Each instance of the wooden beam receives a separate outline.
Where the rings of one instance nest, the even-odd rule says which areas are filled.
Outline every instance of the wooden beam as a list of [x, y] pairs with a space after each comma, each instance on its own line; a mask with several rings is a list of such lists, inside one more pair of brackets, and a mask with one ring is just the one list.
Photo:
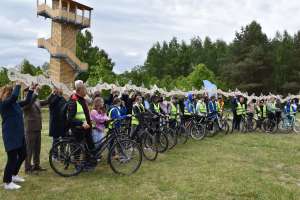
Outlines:
[[77, 15], [77, 5], [75, 5], [75, 23], [76, 25]]
[[67, 5], [67, 14], [68, 12], [67, 16], [69, 22], [70, 21], [69, 17], [70, 11], [70, 2], [68, 0]]
[[89, 26], [91, 23], [91, 12], [93, 11], [89, 10]]
[[82, 10], [82, 25], [84, 22], [84, 10]]
[[59, 0], [59, 9], [62, 10], [62, 0]]

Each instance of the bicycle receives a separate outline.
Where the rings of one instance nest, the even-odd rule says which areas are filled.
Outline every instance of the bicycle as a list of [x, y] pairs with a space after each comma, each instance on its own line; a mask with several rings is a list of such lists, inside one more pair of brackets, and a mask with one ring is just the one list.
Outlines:
[[244, 115], [242, 115], [241, 122], [241, 126], [240, 124], [241, 130], [241, 132], [245, 133], [250, 132], [252, 132], [256, 130], [257, 128], [257, 124], [255, 119], [252, 113], [247, 113]]
[[150, 116], [146, 113], [145, 113], [141, 115], [140, 124], [138, 128], [137, 133], [134, 135], [130, 135], [129, 138], [135, 141], [140, 144], [141, 148], [143, 152], [143, 156], [148, 160], [150, 161], [154, 161], [157, 159], [158, 155], [158, 146], [157, 137], [153, 134], [150, 133], [149, 130], [151, 126], [151, 124], [149, 128], [149, 120], [151, 123], [152, 117], [153, 116]]
[[195, 140], [199, 140], [197, 141], [204, 139], [205, 135], [205, 125], [203, 123], [203, 119], [205, 119], [205, 117], [203, 116], [195, 115], [191, 115], [189, 119], [185, 121], [184, 126], [186, 130], [187, 131], [188, 131], [190, 136]]
[[273, 117], [273, 113], [268, 113], [268, 117], [265, 119], [264, 120], [262, 124], [262, 126], [265, 132], [268, 133], [274, 134], [278, 129], [277, 122], [275, 119], [275, 114]]
[[300, 133], [300, 124], [297, 120], [295, 115], [285, 114], [287, 113], [282, 113], [282, 115], [281, 119], [278, 124], [278, 128], [281, 132], [288, 133], [292, 132], [292, 131], [296, 133]]
[[181, 119], [180, 118], [178, 119], [174, 119], [169, 121], [169, 127], [176, 133], [177, 137], [177, 144], [185, 144], [188, 140], [188, 136], [189, 138], [188, 132], [184, 126], [184, 124], [183, 124]]
[[105, 150], [108, 149], [108, 163], [113, 172], [117, 174], [124, 175], [130, 175], [136, 172], [140, 168], [142, 161], [142, 151], [140, 147], [137, 143], [133, 141], [128, 139], [124, 139], [120, 137], [120, 133], [117, 124], [121, 122], [121, 120], [117, 120], [113, 123], [113, 127], [109, 129], [108, 134], [99, 141], [97, 147], [95, 151], [90, 150], [85, 142], [79, 142], [72, 136], [67, 137], [63, 138], [52, 147], [49, 154], [49, 162], [51, 167], [55, 173], [63, 177], [70, 177], [75, 176], [81, 173], [88, 162], [88, 159], [92, 158], [96, 159], [100, 159]]

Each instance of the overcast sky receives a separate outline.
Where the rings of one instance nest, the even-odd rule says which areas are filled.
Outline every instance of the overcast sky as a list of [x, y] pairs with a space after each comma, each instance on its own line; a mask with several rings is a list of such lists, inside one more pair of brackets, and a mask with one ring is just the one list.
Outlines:
[[[94, 44], [107, 51], [110, 56], [116, 64], [115, 71], [120, 72], [127, 70], [134, 66], [143, 64], [148, 50], [156, 41], [170, 40], [174, 35], [180, 40], [188, 40], [195, 36], [199, 36], [202, 38], [209, 36], [213, 39], [222, 39], [226, 41], [231, 41], [234, 37], [234, 33], [243, 26], [250, 23], [253, 20], [257, 20], [262, 26], [264, 32], [273, 37], [277, 30], [281, 31], [286, 30], [292, 34], [300, 30], [300, 0], [78, 0], [94, 8], [91, 31], [94, 37]], [[36, 13], [36, 0], [1, 0], [0, 13], [0, 66], [14, 66], [20, 63], [24, 57], [37, 66], [49, 61], [49, 55], [46, 50], [37, 48], [36, 39], [40, 37], [50, 38], [50, 19], [46, 20], [41, 17], [37, 18]]]

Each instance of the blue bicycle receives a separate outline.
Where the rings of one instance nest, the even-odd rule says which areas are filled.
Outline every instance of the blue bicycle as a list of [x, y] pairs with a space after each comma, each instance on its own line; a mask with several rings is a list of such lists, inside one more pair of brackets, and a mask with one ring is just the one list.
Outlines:
[[295, 115], [286, 113], [283, 113], [280, 122], [278, 124], [278, 130], [279, 128], [280, 132], [287, 133], [293, 132], [298, 133], [300, 133], [300, 124], [298, 120], [297, 120]]

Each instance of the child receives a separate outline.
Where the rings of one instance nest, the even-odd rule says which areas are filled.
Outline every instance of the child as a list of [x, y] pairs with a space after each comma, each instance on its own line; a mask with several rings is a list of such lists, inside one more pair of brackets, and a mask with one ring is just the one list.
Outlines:
[[91, 112], [91, 119], [93, 123], [93, 130], [92, 132], [93, 140], [95, 144], [96, 148], [98, 148], [100, 144], [101, 143], [99, 143], [104, 136], [105, 126], [105, 121], [106, 123], [109, 119], [106, 113], [105, 105], [104, 104], [104, 100], [100, 97], [98, 97], [94, 99], [93, 105], [93, 109]]

